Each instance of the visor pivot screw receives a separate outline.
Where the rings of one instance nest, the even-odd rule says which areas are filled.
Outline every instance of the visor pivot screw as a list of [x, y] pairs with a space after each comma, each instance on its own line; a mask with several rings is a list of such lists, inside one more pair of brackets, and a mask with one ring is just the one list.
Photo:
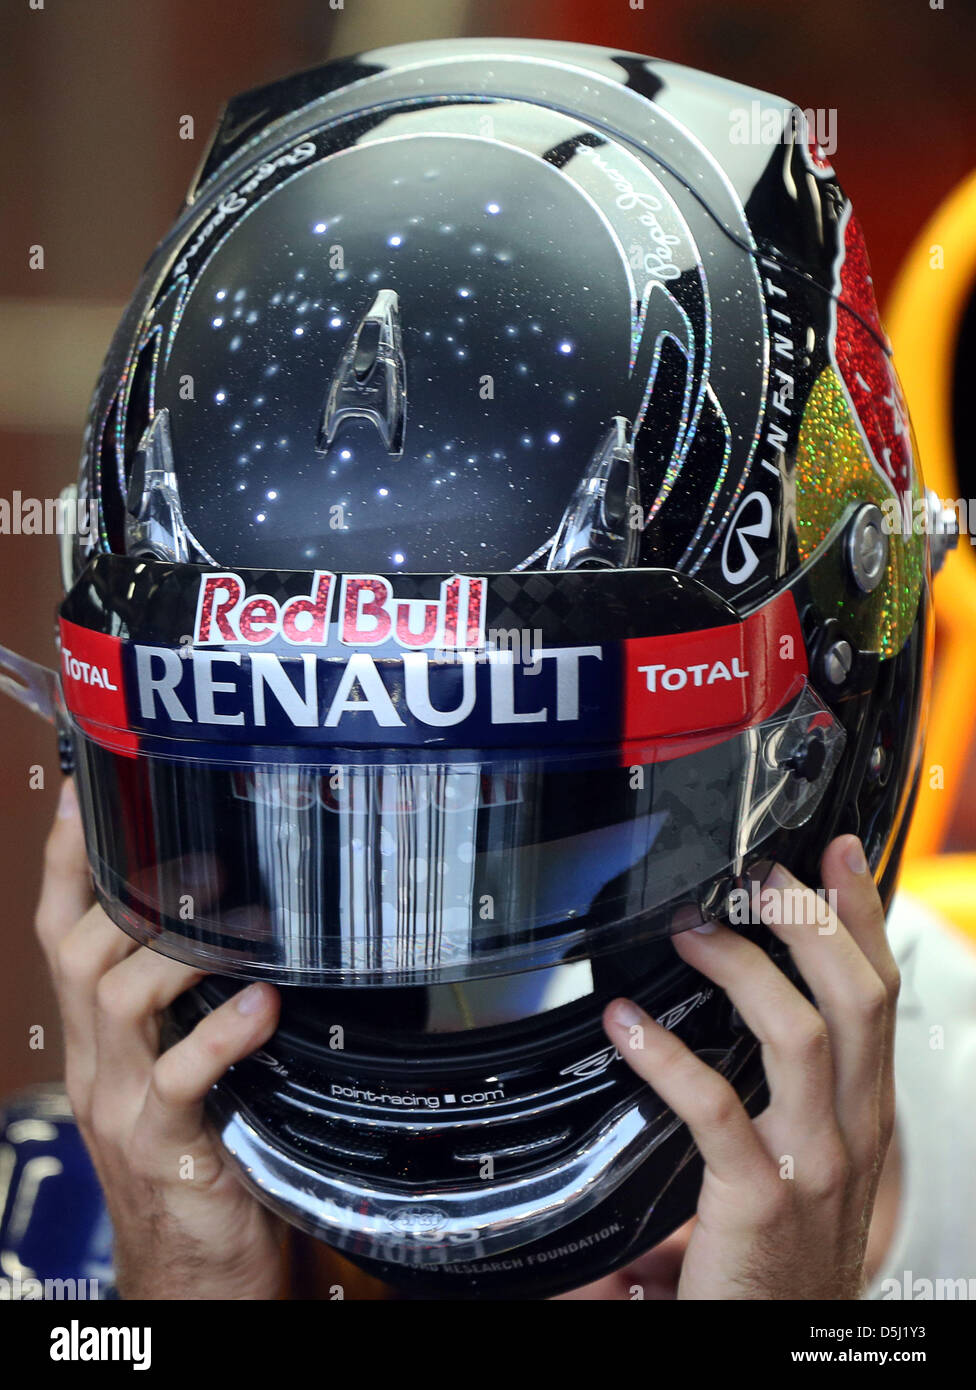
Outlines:
[[878, 586], [885, 572], [888, 554], [888, 539], [884, 527], [884, 520], [880, 510], [875, 504], [864, 504], [855, 514], [850, 524], [847, 543], [847, 560], [855, 584], [862, 593], [870, 593]]
[[879, 778], [884, 768], [885, 762], [885, 751], [880, 744], [875, 744], [871, 753], [869, 767], [870, 775], [874, 778]]
[[842, 685], [850, 673], [853, 663], [853, 652], [849, 643], [842, 639], [835, 642], [826, 650], [823, 662], [825, 675], [829, 683], [836, 686]]
[[823, 735], [820, 730], [815, 730], [809, 738], [794, 754], [791, 758], [786, 759], [784, 766], [790, 769], [798, 779], [815, 784], [820, 778], [826, 763], [827, 751]]

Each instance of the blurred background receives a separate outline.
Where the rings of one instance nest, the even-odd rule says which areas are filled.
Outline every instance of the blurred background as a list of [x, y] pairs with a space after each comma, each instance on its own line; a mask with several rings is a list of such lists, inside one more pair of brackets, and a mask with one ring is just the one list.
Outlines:
[[[87, 400], [112, 331], [148, 254], [173, 219], [225, 98], [333, 57], [404, 41], [456, 35], [513, 35], [597, 43], [681, 62], [778, 93], [805, 107], [836, 109], [837, 150], [833, 160], [864, 226], [880, 302], [889, 299], [913, 246], [915, 272], [899, 279], [898, 332], [913, 369], [904, 376], [912, 414], [924, 417], [922, 464], [930, 484], [952, 497], [961, 436], [951, 428], [952, 378], [970, 370], [957, 364], [956, 335], [976, 273], [976, 196], [955, 205], [950, 258], [940, 279], [928, 252], [943, 223], [925, 224], [976, 165], [972, 61], [976, 46], [976, 4], [964, 0], [832, 0], [806, 5], [770, 0], [600, 0], [344, 0], [130, 0], [2, 0], [4, 34], [0, 46], [0, 121], [4, 164], [0, 195], [0, 496], [54, 497], [74, 476]], [[31, 928], [44, 839], [60, 781], [52, 733], [12, 701], [0, 698], [0, 857], [4, 943], [0, 967], [0, 1096], [18, 1086], [59, 1076], [61, 1064], [56, 1008]], [[52, 632], [58, 585], [55, 538], [0, 534], [0, 641], [39, 661], [53, 663]], [[961, 677], [941, 695], [948, 710], [937, 755], [948, 763], [943, 786], [934, 789], [917, 851], [972, 846], [976, 825], [961, 789], [975, 704], [972, 682]], [[949, 564], [953, 577], [939, 601], [976, 620], [976, 563], [966, 542]], [[966, 621], [939, 641], [942, 664], [948, 639], [969, 650]], [[29, 1048], [29, 1029], [45, 1028], [45, 1048]], [[30, 269], [30, 247], [44, 247], [44, 269]], [[929, 333], [941, 333], [941, 355], [928, 351]], [[193, 117], [193, 139], [180, 137], [186, 116]]]

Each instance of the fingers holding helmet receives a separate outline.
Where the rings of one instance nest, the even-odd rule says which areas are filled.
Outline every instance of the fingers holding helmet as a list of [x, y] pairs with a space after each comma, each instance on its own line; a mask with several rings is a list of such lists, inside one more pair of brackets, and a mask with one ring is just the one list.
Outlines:
[[884, 940], [884, 911], [858, 839], [847, 835], [832, 842], [822, 861], [826, 900], [777, 865], [762, 886], [762, 920], [787, 947], [815, 1002], [808, 1000], [761, 947], [717, 922], [675, 936], [674, 946], [684, 961], [723, 989], [760, 1044], [770, 1097], [768, 1107], [753, 1121], [730, 1083], [684, 1044], [626, 1000], [613, 1001], [605, 1013], [605, 1029], [626, 1061], [688, 1125], [707, 1165], [694, 1226], [682, 1271], [679, 1298], [779, 1297], [802, 1286], [804, 1297], [858, 1297], [865, 1243], [878, 1176], [891, 1135], [894, 1109], [893, 1024], [898, 974]]
[[258, 984], [245, 988], [203, 1020], [179, 1043], [161, 1053], [160, 1020], [167, 1007], [205, 974], [142, 946], [119, 929], [94, 899], [83, 831], [72, 780], [67, 779], [48, 841], [35, 927], [54, 980], [64, 1030], [66, 1088], [73, 1111], [106, 1194], [115, 1231], [118, 1284], [124, 1296], [183, 1297], [186, 1268], [209, 1259], [212, 1271], [204, 1286], [225, 1297], [272, 1296], [282, 1276], [277, 1226], [230, 1175], [222, 1150], [206, 1124], [203, 1101], [211, 1086], [235, 1063], [265, 1043], [277, 1026], [279, 995], [271, 986]]
[[56, 815], [46, 841], [42, 883], [35, 919], [35, 931], [50, 966], [54, 966], [58, 947], [72, 926], [83, 916], [94, 900], [83, 829], [73, 778], [68, 777], [62, 783]]

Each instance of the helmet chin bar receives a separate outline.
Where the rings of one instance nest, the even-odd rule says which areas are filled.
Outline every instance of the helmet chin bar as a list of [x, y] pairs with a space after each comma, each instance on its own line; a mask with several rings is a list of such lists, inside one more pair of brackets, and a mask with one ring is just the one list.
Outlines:
[[417, 1266], [440, 1265], [462, 1258], [480, 1258], [546, 1236], [603, 1202], [682, 1123], [670, 1111], [662, 1114], [652, 1092], [600, 1127], [575, 1153], [550, 1169], [541, 1166], [519, 1178], [455, 1190], [430, 1188], [417, 1194], [385, 1189], [359, 1175], [329, 1173], [266, 1141], [223, 1091], [214, 1095], [213, 1106], [223, 1144], [254, 1193], [277, 1209], [284, 1199], [288, 1220], [340, 1250], [391, 1263]]
[[[499, 1273], [509, 1262], [491, 1263], [506, 1252], [535, 1273], [529, 1276], [546, 1293], [574, 1287], [604, 1272], [608, 1249], [591, 1252], [608, 1229], [618, 1252], [612, 1258], [615, 1267], [667, 1236], [693, 1214], [698, 1187], [694, 1183], [680, 1201], [671, 1202], [670, 1185], [698, 1151], [682, 1122], [645, 1086], [634, 1094], [627, 1066], [609, 1046], [591, 1060], [603, 1064], [561, 1108], [567, 1128], [596, 1093], [616, 1108], [556, 1161], [547, 1164], [544, 1144], [536, 1161], [514, 1177], [459, 1183], [442, 1174], [409, 1187], [391, 1176], [391, 1167], [352, 1159], [338, 1166], [333, 1155], [316, 1162], [313, 1107], [306, 1105], [306, 1152], [266, 1135], [251, 1106], [239, 1103], [232, 1083], [215, 1089], [207, 1101], [211, 1118], [242, 1181], [259, 1199], [292, 1224], [337, 1249], [379, 1277], [440, 1297], [470, 1296], [469, 1281], [491, 1289], [503, 1278], [506, 1292], [515, 1285]], [[761, 1106], [766, 1094], [753, 1037], [724, 1027], [724, 1048], [698, 1047], [697, 1054], [735, 1082], [750, 1113]], [[543, 1094], [523, 1105], [518, 1117], [529, 1132], [554, 1102]], [[453, 1123], [469, 1142], [491, 1148], [481, 1119]], [[387, 1122], [421, 1139], [424, 1123], [413, 1113]], [[671, 1153], [667, 1162], [654, 1158], [662, 1149]], [[667, 1208], [657, 1205], [667, 1192]]]
[[[369, 1272], [419, 1296], [469, 1297], [477, 1292], [508, 1297], [540, 1297], [585, 1283], [626, 1262], [672, 1232], [694, 1212], [699, 1183], [695, 1145], [683, 1124], [634, 1073], [601, 1028], [602, 1007], [614, 995], [625, 992], [735, 1086], [751, 1114], [766, 1101], [757, 1045], [722, 992], [689, 971], [666, 948], [629, 950], [594, 968], [593, 990], [536, 1019], [432, 1036], [424, 1033], [422, 999], [398, 990], [360, 1023], [342, 1005], [340, 991], [285, 991], [282, 1024], [265, 1048], [235, 1066], [207, 1098], [209, 1116], [242, 1182], [280, 1217], [342, 1252]], [[178, 999], [168, 1014], [167, 1032], [182, 1035], [235, 986], [213, 976]], [[334, 1052], [329, 1043], [336, 1017], [343, 1020], [344, 1047]]]

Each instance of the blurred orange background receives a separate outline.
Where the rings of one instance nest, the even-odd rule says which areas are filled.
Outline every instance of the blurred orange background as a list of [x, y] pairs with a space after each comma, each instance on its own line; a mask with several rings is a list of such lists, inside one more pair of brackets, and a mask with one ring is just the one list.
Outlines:
[[[0, 496], [54, 497], [74, 477], [87, 399], [116, 319], [152, 248], [174, 217], [223, 101], [236, 92], [336, 56], [403, 41], [457, 35], [511, 35], [592, 42], [678, 61], [781, 94], [801, 106], [837, 109], [836, 166], [863, 223], [882, 302], [911, 243], [934, 209], [976, 164], [972, 63], [976, 45], [976, 6], [948, 0], [822, 0], [815, 5], [768, 0], [664, 0], [544, 3], [540, 0], [344, 0], [218, 0], [43, 0], [43, 9], [8, 0], [0, 59], [0, 120], [5, 169], [0, 187]], [[0, 702], [0, 877], [5, 905], [0, 977], [0, 1095], [19, 1085], [59, 1076], [61, 1063], [56, 1009], [31, 927], [44, 838], [60, 782], [53, 736], [37, 719], [4, 698]], [[0, 535], [0, 641], [37, 660], [53, 662], [53, 616], [58, 597], [57, 542], [53, 537]], [[45, 1028], [45, 1048], [31, 1051], [28, 1030], [38, 1023]], [[30, 247], [44, 246], [44, 270], [29, 268]], [[45, 769], [44, 789], [28, 788], [32, 767]], [[193, 116], [194, 139], [180, 139], [181, 119]]]

